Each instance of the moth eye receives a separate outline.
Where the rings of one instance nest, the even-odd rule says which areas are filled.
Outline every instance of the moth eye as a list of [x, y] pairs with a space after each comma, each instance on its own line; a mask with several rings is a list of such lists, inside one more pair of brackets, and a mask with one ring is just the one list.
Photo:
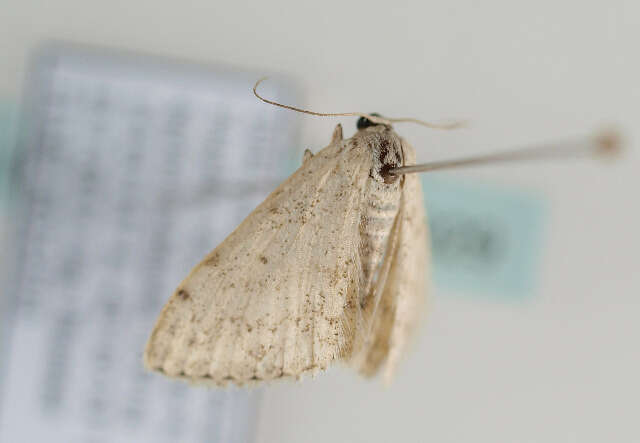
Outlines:
[[[368, 119], [364, 117], [360, 117], [357, 122], [357, 129], [363, 129], [372, 126], [378, 125], [380, 123], [375, 123]], [[372, 113], [368, 115], [379, 117], [380, 117], [380, 114], [376, 113]]]

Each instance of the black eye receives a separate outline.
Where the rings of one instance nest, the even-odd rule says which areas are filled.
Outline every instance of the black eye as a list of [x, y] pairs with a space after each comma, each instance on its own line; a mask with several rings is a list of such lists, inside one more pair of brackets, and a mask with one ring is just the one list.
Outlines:
[[[378, 125], [380, 123], [375, 123], [368, 119], [364, 117], [360, 117], [357, 122], [357, 129], [363, 129], [372, 126]], [[372, 113], [368, 115], [379, 117], [380, 117], [380, 114], [376, 113]]]

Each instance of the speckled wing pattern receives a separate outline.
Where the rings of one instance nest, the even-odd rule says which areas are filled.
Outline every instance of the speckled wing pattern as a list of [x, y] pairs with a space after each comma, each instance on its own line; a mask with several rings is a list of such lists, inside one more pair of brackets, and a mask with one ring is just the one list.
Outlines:
[[229, 382], [237, 384], [303, 374], [326, 368], [334, 360], [347, 359], [351, 356], [359, 322], [358, 248], [360, 209], [366, 196], [364, 191], [372, 163], [371, 154], [365, 146], [343, 142], [340, 135], [327, 147], [313, 156], [305, 156], [304, 164], [243, 221], [241, 225], [197, 266], [178, 287], [161, 312], [145, 350], [144, 361], [149, 369], [193, 381], [223, 385]]
[[[389, 382], [394, 374], [397, 364], [407, 347], [423, 312], [426, 292], [429, 281], [429, 238], [421, 183], [417, 174], [405, 174], [403, 179], [400, 209], [389, 238], [388, 252], [383, 262], [381, 275], [377, 282], [382, 293], [371, 324], [371, 331], [366, 339], [363, 349], [353, 357], [353, 365], [365, 376], [375, 375], [384, 364], [384, 378]], [[412, 146], [403, 139], [404, 164], [408, 165], [415, 164], [415, 152]]]

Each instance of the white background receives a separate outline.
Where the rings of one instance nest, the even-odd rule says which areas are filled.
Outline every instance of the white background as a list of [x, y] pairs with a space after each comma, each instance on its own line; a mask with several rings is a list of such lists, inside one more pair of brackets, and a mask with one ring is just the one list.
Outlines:
[[[398, 2], [276, 1], [255, 3], [202, 1], [180, 2], [136, 1], [87, 2], [83, 1], [32, 2], [5, 0], [0, 15], [0, 98], [18, 101], [28, 53], [44, 39], [55, 38], [173, 56], [201, 62], [218, 62], [292, 76], [305, 91], [304, 105], [326, 112], [359, 111], [424, 118], [461, 117], [471, 120], [471, 128], [452, 133], [441, 133], [407, 125], [396, 128], [415, 145], [420, 161], [585, 134], [605, 124], [616, 123], [624, 132], [627, 150], [619, 163], [605, 165], [590, 161], [511, 167], [491, 167], [457, 174], [545, 192], [550, 210], [538, 293], [525, 303], [478, 302], [472, 297], [433, 296], [428, 319], [415, 348], [391, 388], [359, 379], [342, 368], [301, 384], [277, 384], [265, 390], [258, 431], [260, 442], [393, 441], [639, 442], [640, 355], [640, 278], [637, 271], [640, 221], [637, 141], [640, 112], [640, 3], [633, 1], [484, 1]], [[326, 144], [337, 121], [301, 116], [303, 146], [316, 150]], [[344, 118], [345, 131], [350, 134], [355, 122]]]

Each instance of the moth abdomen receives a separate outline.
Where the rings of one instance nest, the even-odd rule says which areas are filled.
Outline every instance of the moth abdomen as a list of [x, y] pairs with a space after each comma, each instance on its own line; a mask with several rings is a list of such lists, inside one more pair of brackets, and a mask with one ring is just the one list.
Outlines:
[[369, 148], [371, 156], [371, 167], [367, 184], [365, 202], [361, 212], [360, 229], [360, 240], [361, 284], [360, 301], [363, 306], [369, 297], [372, 289], [376, 284], [379, 270], [386, 252], [391, 230], [397, 217], [402, 189], [402, 181], [396, 176], [389, 173], [389, 169], [402, 165], [403, 158], [402, 149], [402, 142], [399, 136], [389, 127], [381, 125], [363, 127], [353, 138]]

